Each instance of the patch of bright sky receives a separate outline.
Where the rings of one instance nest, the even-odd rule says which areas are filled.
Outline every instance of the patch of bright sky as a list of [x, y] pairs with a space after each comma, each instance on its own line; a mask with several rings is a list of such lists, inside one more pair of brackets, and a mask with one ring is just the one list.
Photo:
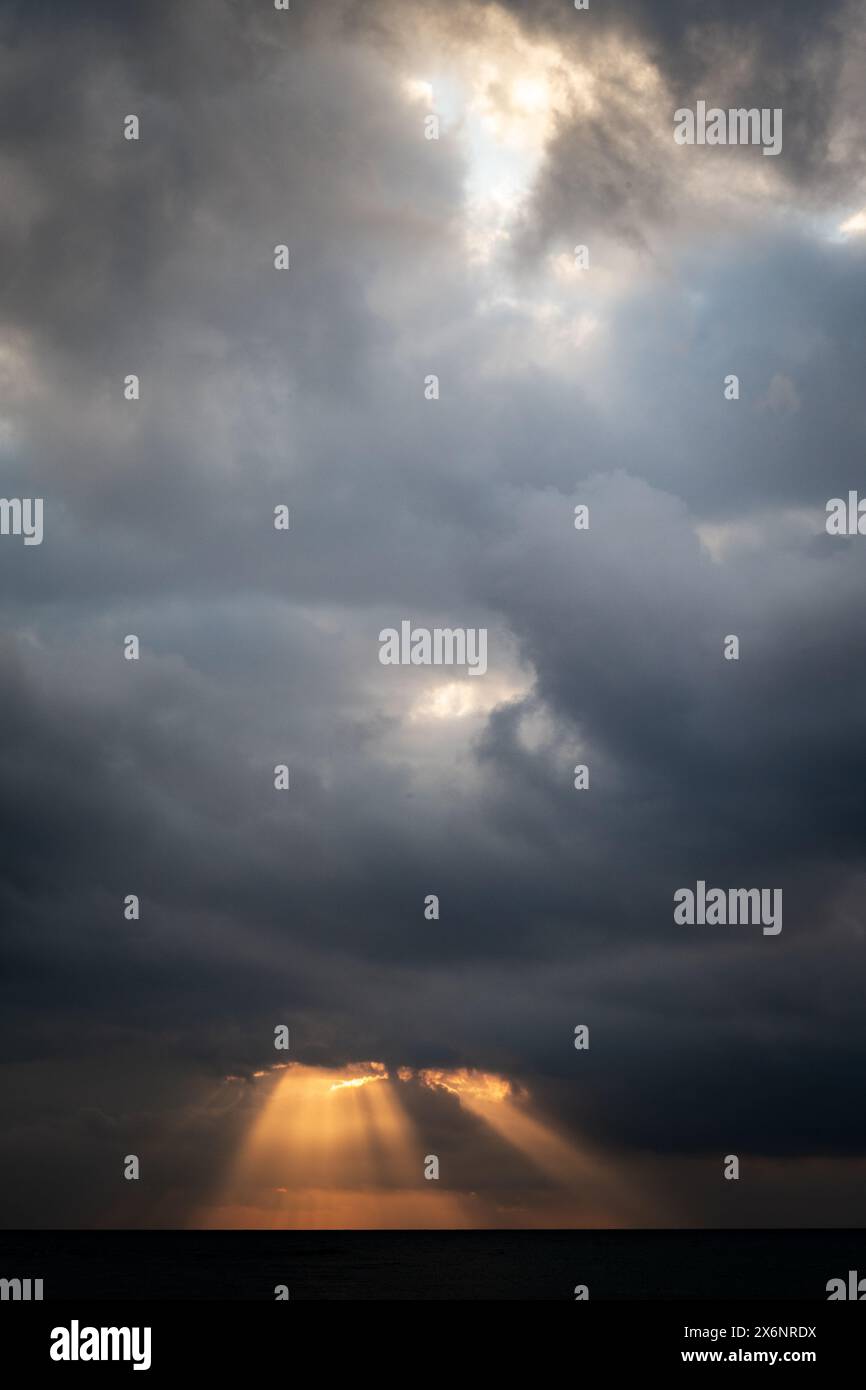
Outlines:
[[468, 247], [474, 261], [488, 261], [498, 241], [508, 236], [508, 224], [528, 197], [558, 117], [572, 112], [578, 103], [588, 110], [593, 107], [592, 80], [587, 70], [565, 62], [558, 48], [528, 42], [511, 19], [501, 15], [489, 21], [490, 30], [470, 43], [447, 68], [412, 75], [403, 83], [406, 94], [440, 117], [440, 138], [458, 138], [464, 155], [466, 170], [464, 184]]

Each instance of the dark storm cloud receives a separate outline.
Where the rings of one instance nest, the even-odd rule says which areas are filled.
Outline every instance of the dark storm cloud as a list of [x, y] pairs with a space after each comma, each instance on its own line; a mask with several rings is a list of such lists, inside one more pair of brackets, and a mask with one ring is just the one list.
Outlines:
[[[803, 195], [791, 217], [743, 211], [723, 231], [678, 200], [678, 176], [622, 90], [596, 123], [556, 130], [513, 244], [490, 269], [465, 264], [461, 228], [468, 154], [456, 135], [427, 146], [400, 83], [424, 71], [406, 7], [293, 5], [290, 19], [231, 4], [127, 7], [8, 7], [3, 21], [1, 155], [12, 194], [0, 220], [4, 492], [46, 496], [46, 542], [35, 550], [0, 544], [4, 639], [0, 674], [4, 1053], [9, 1079], [3, 1218], [38, 1219], [43, 1175], [64, 1152], [71, 1166], [46, 1220], [106, 1220], [102, 1166], [141, 1142], [171, 1219], [224, 1166], [249, 1114], [194, 1113], [182, 1140], [167, 1137], [200, 1089], [270, 1064], [273, 1024], [285, 1019], [305, 1062], [488, 1068], [519, 1077], [561, 1126], [625, 1154], [862, 1154], [866, 1134], [846, 1098], [862, 1070], [863, 560], [856, 541], [834, 543], [821, 532], [825, 499], [863, 484], [863, 249], [828, 239], [840, 219], [836, 176], [818, 168], [838, 103], [848, 12], [840, 6], [690, 6], [632, 6], [590, 14], [514, 7], [529, 34], [576, 46], [577, 25], [593, 24], [586, 51], [613, 33], [657, 63], [681, 105], [742, 52], [761, 89], [727, 87], [719, 103], [787, 104], [784, 181]], [[411, 718], [427, 674], [379, 667], [378, 630], [405, 618], [489, 627], [502, 704], [461, 724]], [[573, 245], [575, 205], [588, 225], [652, 253], [607, 296], [573, 300], [602, 321], [588, 347], [540, 359], [534, 303], [547, 249]], [[785, 930], [674, 928], [671, 893], [696, 880], [785, 887]], [[459, 1142], [441, 1103], [423, 1105], [424, 1123]], [[473, 1126], [464, 1136], [466, 1186], [480, 1182]], [[142, 922], [123, 923], [120, 905], [126, 892], [142, 895]], [[272, 268], [273, 245], [288, 242], [293, 264], [284, 280]], [[292, 505], [292, 532], [273, 532], [272, 506]], [[120, 382], [140, 371], [142, 401], [123, 403]], [[291, 794], [271, 790], [276, 762], [292, 767]], [[127, 111], [143, 117], [138, 145], [120, 137]], [[587, 761], [592, 792], [571, 790], [571, 768]], [[575, 1023], [593, 1027], [588, 1055], [570, 1046]], [[715, 560], [695, 529], [724, 526]], [[738, 666], [720, 656], [727, 632], [744, 643]], [[420, 383], [440, 372], [443, 399], [425, 403]], [[574, 533], [573, 506], [591, 504], [591, 531]], [[723, 401], [726, 372], [742, 375], [741, 401]], [[143, 661], [123, 662], [121, 641], [138, 633]], [[423, 896], [440, 894], [442, 921], [423, 921]], [[680, 1177], [655, 1177], [664, 1211]], [[495, 296], [498, 273], [515, 275], [514, 294]], [[676, 251], [659, 257], [659, 228]]]

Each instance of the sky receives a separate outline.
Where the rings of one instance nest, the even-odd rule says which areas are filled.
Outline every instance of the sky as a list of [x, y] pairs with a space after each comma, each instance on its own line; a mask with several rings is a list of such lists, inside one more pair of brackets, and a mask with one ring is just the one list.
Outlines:
[[[827, 534], [826, 501], [865, 488], [866, 16], [843, 0], [625, 0], [486, 4], [470, 0], [293, 0], [287, 12], [259, 0], [6, 3], [0, 5], [0, 458], [3, 497], [44, 499], [43, 543], [0, 535], [0, 1223], [7, 1227], [856, 1226], [865, 1222], [866, 539]], [[676, 144], [673, 113], [697, 104], [782, 110], [783, 150]], [[402, 623], [487, 631], [487, 670], [381, 664], [379, 634]], [[675, 923], [673, 893], [698, 884], [783, 891], [783, 929]]]

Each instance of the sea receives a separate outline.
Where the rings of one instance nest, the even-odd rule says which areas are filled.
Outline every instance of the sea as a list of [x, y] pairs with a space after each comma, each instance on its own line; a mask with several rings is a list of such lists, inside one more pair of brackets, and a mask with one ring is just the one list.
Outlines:
[[827, 1300], [826, 1282], [858, 1270], [866, 1281], [866, 1231], [827, 1230], [663, 1231], [590, 1230], [354, 1231], [7, 1231], [0, 1234], [0, 1278], [43, 1279], [43, 1299], [134, 1300], [275, 1300], [277, 1287], [286, 1289], [291, 1300], [575, 1300], [575, 1290], [583, 1286], [592, 1300]]

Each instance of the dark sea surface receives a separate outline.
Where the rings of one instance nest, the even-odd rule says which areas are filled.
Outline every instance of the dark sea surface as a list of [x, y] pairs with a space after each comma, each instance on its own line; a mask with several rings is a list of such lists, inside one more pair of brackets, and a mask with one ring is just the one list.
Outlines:
[[575, 1285], [587, 1284], [591, 1300], [682, 1299], [827, 1299], [826, 1282], [857, 1269], [866, 1278], [866, 1232], [862, 1231], [576, 1231], [128, 1232], [0, 1232], [0, 1278], [43, 1278], [45, 1299], [273, 1300], [275, 1285], [287, 1285], [292, 1299], [345, 1300], [573, 1300]]

